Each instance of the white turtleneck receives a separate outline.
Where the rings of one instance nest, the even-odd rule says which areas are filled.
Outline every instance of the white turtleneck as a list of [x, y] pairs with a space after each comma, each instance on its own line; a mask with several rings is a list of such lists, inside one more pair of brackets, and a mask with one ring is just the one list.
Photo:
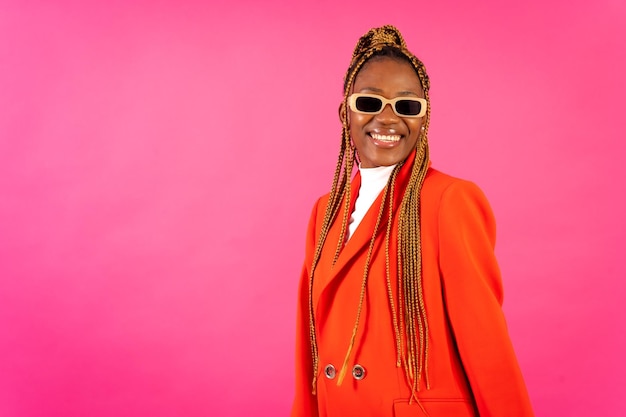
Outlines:
[[349, 220], [347, 241], [353, 234], [369, 209], [386, 185], [395, 165], [389, 166], [383, 166], [371, 168], [362, 168], [359, 164], [359, 170], [361, 178], [361, 182], [354, 208]]

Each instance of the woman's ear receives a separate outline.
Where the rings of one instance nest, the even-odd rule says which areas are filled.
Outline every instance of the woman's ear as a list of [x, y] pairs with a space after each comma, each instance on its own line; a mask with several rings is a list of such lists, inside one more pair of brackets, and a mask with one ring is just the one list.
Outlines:
[[338, 113], [340, 121], [341, 122], [343, 123], [343, 121], [346, 116], [346, 111], [345, 102], [343, 101], [339, 104]]

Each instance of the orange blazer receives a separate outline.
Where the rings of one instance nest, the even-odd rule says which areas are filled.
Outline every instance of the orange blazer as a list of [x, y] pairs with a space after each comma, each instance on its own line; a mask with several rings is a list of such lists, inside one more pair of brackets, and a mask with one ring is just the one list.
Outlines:
[[[334, 267], [332, 262], [341, 227], [340, 215], [331, 227], [315, 275], [313, 293], [319, 360], [316, 395], [312, 394], [312, 356], [309, 338], [308, 277], [316, 242], [320, 232], [328, 195], [319, 199], [312, 212], [307, 235], [305, 260], [300, 285], [297, 316], [295, 397], [291, 417], [406, 417], [410, 416], [451, 417], [512, 417], [533, 416], [528, 394], [509, 337], [501, 306], [503, 293], [500, 272], [494, 255], [495, 225], [491, 209], [483, 193], [472, 183], [449, 176], [431, 168], [428, 172], [421, 193], [421, 229], [423, 289], [429, 328], [428, 389], [421, 383], [418, 396], [421, 406], [414, 401], [409, 404], [410, 390], [402, 367], [396, 367], [396, 348], [385, 275], [384, 241], [386, 225], [382, 224], [376, 240], [359, 328], [345, 379], [340, 386], [323, 371], [328, 364], [333, 365], [338, 375], [347, 351], [356, 317], [365, 259], [381, 202], [380, 195], [342, 250]], [[397, 212], [411, 169], [408, 160], [398, 175], [393, 209]], [[397, 217], [395, 215], [390, 247], [391, 259], [396, 260]], [[365, 371], [365, 378], [357, 380], [352, 375], [353, 365], [361, 365]], [[351, 200], [353, 205], [359, 189], [360, 179], [358, 173], [353, 180]], [[391, 277], [396, 276], [397, 264], [391, 261]]]

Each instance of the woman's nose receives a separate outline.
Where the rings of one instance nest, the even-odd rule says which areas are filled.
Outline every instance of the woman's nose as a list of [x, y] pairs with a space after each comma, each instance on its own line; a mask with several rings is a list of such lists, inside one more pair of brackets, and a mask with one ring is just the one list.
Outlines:
[[387, 103], [384, 107], [381, 113], [377, 114], [376, 117], [380, 122], [387, 122], [385, 123], [393, 122], [397, 121], [398, 117], [395, 113], [390, 103]]

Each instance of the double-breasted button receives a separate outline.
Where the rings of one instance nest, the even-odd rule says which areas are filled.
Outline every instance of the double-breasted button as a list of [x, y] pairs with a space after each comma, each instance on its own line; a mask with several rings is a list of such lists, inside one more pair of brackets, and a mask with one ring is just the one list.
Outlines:
[[355, 364], [352, 370], [352, 374], [355, 380], [361, 380], [365, 378], [366, 371], [364, 367], [358, 364]]
[[335, 367], [331, 364], [329, 364], [325, 366], [324, 371], [325, 376], [329, 379], [334, 379], [336, 375], [336, 371]]

